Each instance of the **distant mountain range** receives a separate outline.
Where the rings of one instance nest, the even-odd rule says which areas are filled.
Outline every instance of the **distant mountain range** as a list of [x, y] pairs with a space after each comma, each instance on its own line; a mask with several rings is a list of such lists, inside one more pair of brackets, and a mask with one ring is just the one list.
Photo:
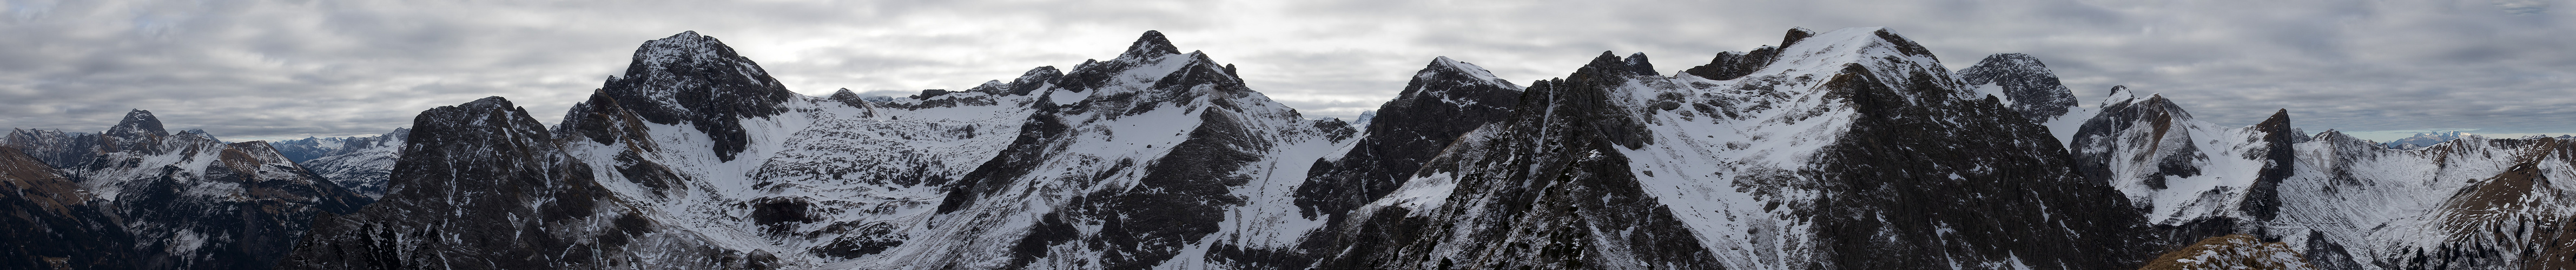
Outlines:
[[2576, 198], [2551, 179], [2576, 179], [2576, 137], [2489, 138], [2459, 133], [2429, 134], [2385, 144], [2296, 128], [2287, 108], [2253, 126], [2225, 126], [2200, 121], [2183, 109], [2188, 100], [2121, 87], [2087, 107], [2034, 55], [1998, 54], [1950, 71], [1924, 46], [1885, 28], [1789, 29], [1778, 45], [1716, 54], [1708, 63], [1665, 74], [1643, 55], [1605, 52], [1563, 77], [1515, 83], [1457, 58], [1433, 57], [1394, 98], [1356, 121], [1307, 117], [1247, 86], [1235, 68], [1148, 31], [1117, 56], [1063, 68], [1043, 67], [962, 90], [927, 90], [905, 97], [797, 94], [718, 39], [689, 32], [643, 43], [628, 66], [550, 127], [502, 96], [430, 109], [405, 128], [380, 136], [223, 143], [202, 132], [169, 134], [144, 110], [102, 133], [16, 129], [0, 149], [0, 210], [0, 263], [14, 269], [1870, 269], [2545, 269], [2576, 266]]

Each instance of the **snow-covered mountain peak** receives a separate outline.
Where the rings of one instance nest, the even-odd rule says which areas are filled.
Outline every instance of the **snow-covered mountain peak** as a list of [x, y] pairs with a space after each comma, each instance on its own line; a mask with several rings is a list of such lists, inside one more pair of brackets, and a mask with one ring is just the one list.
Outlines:
[[102, 134], [107, 152], [124, 151], [158, 151], [157, 146], [163, 139], [172, 135], [163, 128], [162, 122], [150, 112], [145, 110], [136, 109], [130, 111], [119, 123]]
[[[669, 37], [646, 42], [638, 48], [631, 63], [623, 77], [614, 77], [593, 95], [615, 100], [616, 109], [626, 110], [648, 122], [669, 125], [688, 124], [713, 139], [712, 148], [722, 160], [730, 160], [743, 149], [747, 136], [740, 122], [745, 118], [774, 116], [788, 111], [786, 103], [798, 95], [789, 91], [754, 62], [737, 54], [734, 50], [712, 37], [686, 32]], [[577, 116], [604, 112], [606, 106], [577, 106], [568, 114]]]
[[718, 57], [733, 54], [732, 49], [713, 37], [701, 35], [693, 31], [686, 31], [668, 37], [647, 41], [633, 54], [636, 61], [647, 63], [665, 63], [685, 61], [695, 61], [702, 58]]
[[[1398, 100], [1423, 96], [1436, 96], [1445, 94], [1442, 90], [1458, 87], [1453, 85], [1468, 85], [1475, 84], [1499, 86], [1517, 91], [1520, 87], [1508, 81], [1499, 78], [1480, 66], [1443, 56], [1434, 58], [1424, 69], [1417, 72], [1411, 84], [1398, 94]], [[1432, 86], [1423, 85], [1430, 83], [1443, 83], [1452, 85]], [[1508, 104], [1494, 104], [1498, 106], [1511, 106]]]
[[[1089, 61], [1047, 81], [1051, 90], [1039, 100], [1059, 106], [1106, 100], [1115, 101], [1113, 107], [1158, 105], [1168, 101], [1186, 101], [1210, 94], [1223, 94], [1229, 96], [1245, 96], [1258, 99], [1256, 103], [1271, 104], [1274, 108], [1285, 109], [1246, 87], [1230, 65], [1220, 64], [1204, 53], [1195, 51], [1185, 54], [1163, 54], [1177, 50], [1154, 49], [1169, 46], [1158, 32], [1150, 32], [1129, 51], [1116, 58], [1106, 61]], [[1051, 77], [1053, 68], [1041, 68], [1032, 71], [1020, 82]], [[1019, 82], [1014, 88], [1036, 90], [1039, 86]], [[1151, 108], [1111, 108], [1121, 110], [1150, 109]]]
[[746, 113], [763, 116], [763, 107], [775, 107], [774, 103], [783, 102], [789, 92], [754, 62], [738, 55], [736, 51], [715, 38], [690, 31], [664, 38], [645, 42], [634, 52], [633, 59], [623, 77], [615, 77], [602, 89], [652, 122], [668, 124], [693, 119], [708, 114], [731, 114], [728, 105], [743, 105]]
[[1161, 32], [1153, 30], [1149, 30], [1144, 33], [1125, 50], [1118, 58], [1124, 59], [1129, 58], [1158, 58], [1165, 55], [1181, 54], [1177, 47], [1173, 45]]
[[2114, 85], [2109, 91], [2109, 93], [2102, 102], [2095, 104], [2100, 107], [2106, 107], [2114, 103], [2121, 103], [2128, 102], [2136, 98], [2134, 94], [2123, 85]]
[[1721, 52], [1714, 57], [1709, 64], [1693, 67], [1685, 70], [1680, 73], [1712, 80], [1733, 80], [1767, 68], [1780, 57], [1782, 48], [1816, 35], [1814, 31], [1803, 28], [1794, 28], [1787, 31], [1780, 46], [1760, 46], [1748, 52]]
[[2018, 53], [2003, 53], [1988, 56], [1975, 65], [1958, 71], [1961, 81], [1976, 88], [1979, 95], [1992, 95], [1998, 97], [2009, 107], [2036, 121], [2047, 122], [2068, 114], [2070, 109], [2080, 106], [2071, 91], [2036, 57]]
[[155, 138], [164, 137], [172, 135], [165, 130], [161, 121], [149, 111], [138, 109], [134, 109], [129, 112], [118, 124], [105, 132], [107, 136], [122, 138]]
[[[1779, 52], [1777, 60], [1751, 74], [1812, 75], [1822, 79], [1845, 73], [1854, 67], [1866, 71], [1890, 89], [1960, 89], [1951, 85], [1928, 86], [1924, 88], [1910, 86], [1913, 80], [1901, 79], [1912, 77], [1916, 72], [1937, 77], [1949, 77], [1949, 71], [1925, 48], [1882, 27], [1855, 27], [1840, 29], [1797, 39]], [[1969, 95], [1972, 91], [1951, 91], [1956, 99], [1976, 99]], [[1956, 82], [1949, 80], [1933, 80], [1934, 83], [1947, 84]], [[1794, 37], [1808, 32], [1792, 30], [1790, 35]], [[1910, 95], [1911, 90], [1897, 92]]]

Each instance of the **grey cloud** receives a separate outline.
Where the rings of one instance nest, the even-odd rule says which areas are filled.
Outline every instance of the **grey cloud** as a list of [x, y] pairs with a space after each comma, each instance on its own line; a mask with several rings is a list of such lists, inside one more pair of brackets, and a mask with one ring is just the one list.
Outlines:
[[2550, 4], [2549, 2], [2537, 0], [2492, 0], [2492, 4], [2509, 14], [2520, 15], [2531, 15], [2543, 13], [2549, 8]]
[[1516, 83], [1563, 76], [1602, 51], [1647, 52], [1666, 73], [1703, 63], [1715, 53], [1777, 44], [1783, 29], [1887, 26], [1931, 48], [1955, 69], [1991, 53], [2018, 52], [2040, 56], [2090, 103], [2113, 84], [2167, 94], [2207, 121], [2248, 125], [2287, 107], [2302, 128], [2358, 130], [2480, 129], [2487, 132], [2572, 133], [2576, 125], [2576, 53], [2575, 23], [2545, 0], [2470, 2], [2194, 1], [2140, 3], [2101, 1], [1310, 1], [521, 1], [7, 0], [7, 21], [1, 22], [0, 77], [0, 126], [97, 130], [112, 124], [128, 107], [153, 110], [177, 129], [203, 128], [228, 138], [370, 135], [405, 125], [418, 110], [504, 95], [549, 120], [623, 69], [637, 43], [690, 29], [723, 39], [798, 91], [816, 96], [842, 87], [898, 97], [927, 89], [962, 89], [989, 80], [1008, 80], [1035, 66], [1069, 67], [1086, 59], [1113, 57], [1142, 30], [1163, 30], [1180, 46], [1239, 66], [1254, 88], [1313, 117], [1349, 117], [1389, 99], [1424, 62], [1439, 55], [1475, 62]]

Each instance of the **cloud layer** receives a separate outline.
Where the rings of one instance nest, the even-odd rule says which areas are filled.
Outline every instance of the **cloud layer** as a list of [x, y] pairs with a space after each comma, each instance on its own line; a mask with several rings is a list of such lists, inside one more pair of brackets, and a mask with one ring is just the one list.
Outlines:
[[1112, 57], [1142, 30], [1161, 30], [1185, 50], [1204, 50], [1219, 61], [1236, 64], [1253, 87], [1312, 116], [1349, 117], [1392, 97], [1415, 71], [1437, 55], [1481, 64], [1508, 80], [1525, 81], [1563, 76], [1602, 51], [1645, 52], [1667, 73], [1702, 63], [1714, 53], [1777, 44], [1784, 29], [1887, 26], [1926, 45], [1956, 69], [1992, 53], [2019, 52], [2041, 57], [2090, 103], [2115, 84], [2168, 95], [2206, 121], [2250, 125], [2280, 108], [2290, 109], [2298, 126], [2314, 131], [2468, 129], [2499, 133], [2576, 133], [2576, 52], [2576, 25], [2561, 0], [2432, 1], [1638, 1], [741, 1], [600, 1], [7, 0], [0, 35], [1, 127], [103, 130], [130, 108], [153, 110], [175, 129], [200, 128], [235, 139], [376, 134], [405, 125], [422, 109], [503, 95], [550, 120], [622, 69], [639, 42], [691, 29], [723, 39], [801, 93], [822, 94], [839, 88], [886, 93], [963, 88], [1042, 66], [1068, 67], [1087, 59]]

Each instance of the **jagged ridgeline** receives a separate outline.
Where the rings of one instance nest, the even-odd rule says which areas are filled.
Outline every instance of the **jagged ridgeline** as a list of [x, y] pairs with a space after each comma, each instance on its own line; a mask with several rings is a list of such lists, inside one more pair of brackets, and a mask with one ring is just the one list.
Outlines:
[[308, 225], [321, 215], [353, 213], [371, 201], [297, 165], [266, 141], [227, 143], [201, 131], [170, 133], [153, 113], [135, 109], [107, 131], [96, 133], [14, 129], [0, 149], [0, 199], [8, 214], [0, 216], [0, 241], [10, 248], [0, 249], [0, 268], [21, 269], [268, 269], [287, 256], [299, 238], [308, 235]]
[[[368, 153], [382, 158], [302, 165], [355, 173], [384, 172], [379, 201], [356, 211], [322, 211], [277, 267], [292, 269], [2040, 269], [2122, 269], [2200, 261], [2195, 252], [2259, 259], [2255, 265], [2333, 269], [2564, 268], [2573, 253], [2576, 198], [2565, 196], [2576, 149], [2558, 138], [2462, 139], [2406, 151], [2329, 132], [2311, 135], [2292, 127], [2286, 109], [2251, 127], [2198, 123], [2174, 100], [2117, 88], [2102, 103], [2083, 104], [2033, 55], [1997, 54], [1954, 73], [1921, 45], [1882, 27], [1822, 31], [1792, 28], [1778, 45], [1717, 54], [1709, 63], [1664, 75], [1641, 54], [1604, 53], [1565, 77], [1514, 83], [1465, 61], [1435, 57], [1365, 124], [1305, 116], [1249, 88], [1234, 67], [1148, 31], [1114, 58], [1030, 69], [1017, 78], [902, 97], [863, 97], [846, 89], [826, 96], [798, 95], [714, 37], [683, 33], [643, 44], [622, 76], [612, 77], [552, 127], [500, 96], [428, 110], [407, 130], [329, 152]], [[57, 164], [51, 171], [8, 167], [13, 189], [56, 190], [91, 177], [58, 164], [95, 167], [124, 164], [92, 153], [152, 148], [136, 140], [176, 141], [154, 122], [87, 135], [26, 135], [51, 148], [27, 148], [0, 161]], [[53, 241], [164, 239], [161, 231], [98, 229], [116, 191], [95, 195], [19, 196], [20, 223], [99, 233]], [[60, 256], [123, 246], [65, 245], [24, 249], [9, 265], [111, 264], [166, 249]]]
[[2134, 267], [2160, 253], [2139, 213], [2110, 185], [2084, 179], [2045, 123], [2071, 113], [2072, 102], [2034, 101], [2068, 94], [2032, 57], [1979, 74], [2023, 102], [2001, 101], [1942, 67], [1927, 49], [1886, 29], [1854, 28], [1821, 33], [1797, 28], [1778, 46], [1720, 54], [1711, 64], [1664, 77], [1640, 54], [1603, 56], [1565, 78], [1514, 84], [1465, 61], [1435, 57], [1363, 127], [1335, 119], [1310, 119], [1246, 86], [1234, 67], [1148, 32], [1115, 58], [1030, 70], [1017, 79], [875, 101], [844, 90], [821, 98], [789, 92], [758, 65], [711, 37], [686, 32], [640, 46], [625, 75], [614, 77], [550, 128], [500, 97], [431, 110], [415, 120], [379, 203], [353, 214], [324, 217], [280, 267], [296, 269], [399, 268], [1079, 269], [1632, 268], [2005, 268], [2096, 269]]

